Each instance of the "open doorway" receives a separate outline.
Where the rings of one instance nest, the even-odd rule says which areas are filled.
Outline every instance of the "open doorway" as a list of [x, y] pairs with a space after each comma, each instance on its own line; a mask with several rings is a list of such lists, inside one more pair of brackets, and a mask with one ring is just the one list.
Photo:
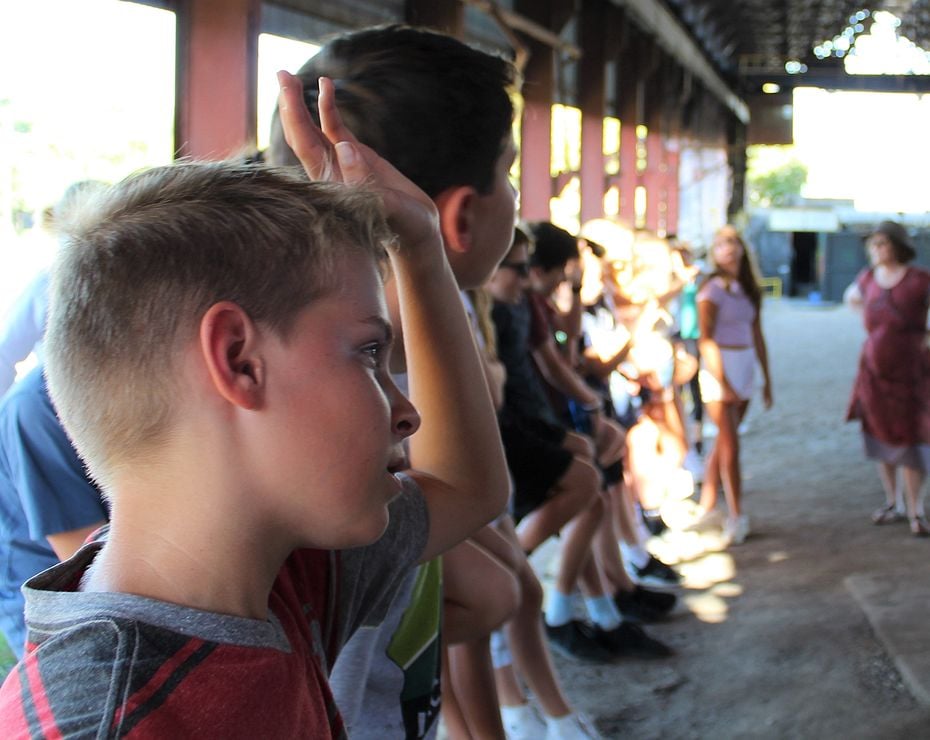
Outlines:
[[791, 296], [807, 297], [811, 292], [819, 289], [819, 277], [817, 271], [816, 255], [817, 247], [817, 232], [792, 232]]

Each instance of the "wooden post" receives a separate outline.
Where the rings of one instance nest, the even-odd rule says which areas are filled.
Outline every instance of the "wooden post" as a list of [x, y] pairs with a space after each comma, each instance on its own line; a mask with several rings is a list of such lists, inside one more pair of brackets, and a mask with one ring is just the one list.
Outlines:
[[175, 148], [178, 156], [220, 160], [256, 145], [256, 112], [257, 38], [261, 5], [260, 0], [179, 0], [177, 7], [177, 50]]
[[603, 120], [606, 112], [605, 75], [605, 47], [607, 19], [607, 6], [603, 0], [590, 0], [582, 6], [580, 43], [583, 51], [579, 72], [579, 100], [582, 113], [580, 186], [581, 190], [581, 222], [602, 216], [605, 185], [605, 172], [603, 150]]

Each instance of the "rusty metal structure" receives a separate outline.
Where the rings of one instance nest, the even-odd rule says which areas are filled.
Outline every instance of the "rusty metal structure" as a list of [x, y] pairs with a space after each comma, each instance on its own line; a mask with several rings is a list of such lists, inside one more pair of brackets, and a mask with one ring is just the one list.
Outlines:
[[[616, 216], [662, 233], [675, 232], [680, 202], [678, 171], [681, 153], [688, 145], [715, 148], [725, 156], [730, 176], [730, 198], [722, 217], [742, 209], [747, 144], [791, 142], [790, 93], [795, 86], [922, 92], [930, 91], [930, 75], [850, 76], [843, 70], [843, 47], [859, 33], [867, 33], [877, 11], [889, 11], [900, 19], [899, 33], [923, 48], [930, 48], [930, 0], [877, 0], [866, 7], [861, 0], [435, 0], [137, 0], [176, 12], [178, 40], [176, 141], [182, 155], [223, 156], [254, 142], [256, 39], [261, 31], [318, 43], [331, 34], [380, 23], [403, 22], [433, 27], [500, 53], [525, 59], [520, 170], [523, 215], [528, 218], [549, 218], [550, 200], [570, 182], [580, 191], [579, 221], [604, 215], [608, 195], [615, 195]], [[550, 167], [554, 103], [581, 110], [580, 158], [576, 166], [557, 173]], [[604, 142], [608, 120], [619, 120], [615, 143]]]

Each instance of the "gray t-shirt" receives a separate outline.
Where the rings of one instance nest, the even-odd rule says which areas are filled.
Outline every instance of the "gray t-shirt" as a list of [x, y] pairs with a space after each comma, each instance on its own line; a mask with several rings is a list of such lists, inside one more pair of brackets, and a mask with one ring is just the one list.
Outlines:
[[130, 594], [76, 591], [81, 578], [103, 544], [98, 541], [84, 547], [72, 558], [30, 579], [24, 587], [28, 636], [26, 655], [0, 688], [0, 724], [7, 735], [83, 737], [121, 735], [134, 731], [149, 737], [342, 737], [344, 728], [326, 681], [327, 668], [356, 628], [382, 619], [424, 548], [428, 537], [428, 514], [422, 494], [411, 478], [403, 477], [403, 492], [390, 506], [390, 524], [381, 539], [369, 546], [341, 551], [301, 550], [293, 552], [282, 568], [269, 596], [269, 618], [258, 620], [213, 613]]

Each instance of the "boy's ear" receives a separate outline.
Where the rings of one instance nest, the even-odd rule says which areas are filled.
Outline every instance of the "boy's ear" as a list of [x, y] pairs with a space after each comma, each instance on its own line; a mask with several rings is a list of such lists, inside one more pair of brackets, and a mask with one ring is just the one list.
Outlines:
[[200, 322], [200, 346], [212, 382], [218, 393], [229, 402], [244, 409], [255, 410], [261, 406], [264, 393], [265, 379], [264, 363], [258, 351], [258, 331], [253, 321], [239, 305], [228, 300], [214, 304], [208, 309]]
[[439, 213], [441, 230], [446, 246], [454, 252], [465, 253], [470, 251], [475, 241], [474, 231], [476, 219], [475, 207], [477, 202], [478, 194], [474, 187], [462, 185], [448, 188], [434, 199]]

